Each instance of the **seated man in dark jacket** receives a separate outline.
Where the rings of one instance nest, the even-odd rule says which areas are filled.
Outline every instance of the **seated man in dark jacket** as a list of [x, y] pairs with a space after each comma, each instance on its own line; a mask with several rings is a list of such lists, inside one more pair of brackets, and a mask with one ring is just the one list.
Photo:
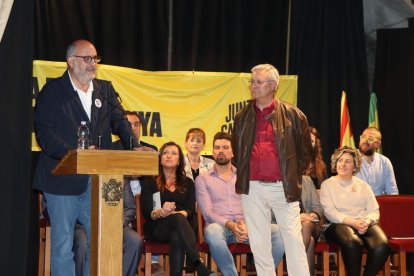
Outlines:
[[[141, 141], [140, 142], [141, 131], [141, 127], [142, 123], [141, 122], [141, 118], [137, 112], [135, 111], [125, 111], [125, 114], [131, 126], [133, 134], [140, 145], [147, 148], [147, 150], [153, 150], [158, 151], [157, 147], [148, 143]], [[112, 149], [117, 150], [128, 150], [131, 148], [125, 148], [121, 141], [122, 140], [119, 140], [113, 143], [112, 144]]]

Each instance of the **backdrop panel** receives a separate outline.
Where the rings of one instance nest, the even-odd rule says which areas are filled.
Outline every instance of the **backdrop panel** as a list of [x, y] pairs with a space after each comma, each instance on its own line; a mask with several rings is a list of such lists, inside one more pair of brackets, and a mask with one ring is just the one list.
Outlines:
[[[199, 127], [205, 130], [207, 137], [205, 151], [201, 154], [211, 154], [212, 144], [212, 138], [217, 131], [232, 132], [234, 115], [245, 105], [250, 98], [249, 85], [250, 73], [189, 72], [181, 71], [173, 71], [153, 72], [107, 65], [99, 65], [98, 78], [111, 81], [122, 100], [122, 104], [125, 109], [137, 111], [142, 115], [142, 140], [154, 144], [159, 147], [164, 143], [172, 140], [184, 147], [185, 134], [189, 128]], [[60, 76], [66, 69], [66, 62], [34, 61], [33, 65], [34, 87], [34, 105], [37, 94], [48, 79]], [[296, 106], [297, 88], [297, 76], [281, 76], [277, 97]], [[33, 150], [39, 150], [34, 140]]]

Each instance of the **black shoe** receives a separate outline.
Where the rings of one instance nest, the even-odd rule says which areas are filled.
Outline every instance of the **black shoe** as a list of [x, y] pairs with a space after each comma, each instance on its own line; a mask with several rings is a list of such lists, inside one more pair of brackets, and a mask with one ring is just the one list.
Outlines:
[[204, 262], [201, 258], [194, 262], [194, 265], [198, 273], [198, 275], [203, 276], [216, 276], [216, 273], [210, 270], [205, 266]]

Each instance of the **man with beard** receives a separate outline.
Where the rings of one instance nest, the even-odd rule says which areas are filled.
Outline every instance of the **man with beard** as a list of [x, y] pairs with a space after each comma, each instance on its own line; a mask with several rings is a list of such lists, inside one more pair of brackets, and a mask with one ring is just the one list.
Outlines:
[[[196, 198], [198, 206], [206, 222], [205, 232], [205, 239], [209, 246], [212, 256], [216, 262], [219, 269], [223, 275], [238, 275], [235, 266], [233, 257], [228, 248], [228, 244], [233, 243], [248, 243], [248, 236], [241, 204], [241, 196], [235, 192], [235, 185], [237, 176], [236, 169], [231, 163], [233, 155], [231, 144], [231, 136], [223, 132], [219, 132], [214, 136], [213, 143], [213, 157], [216, 163], [213, 169], [204, 174], [198, 176], [195, 183], [196, 187]], [[272, 253], [275, 267], [277, 267], [284, 254], [284, 248], [282, 239], [277, 224], [271, 224], [271, 231]]]
[[[110, 82], [96, 79], [97, 65], [101, 59], [92, 43], [86, 40], [77, 40], [69, 45], [66, 52], [67, 69], [62, 76], [47, 82], [43, 87], [36, 100], [34, 115], [36, 138], [42, 150], [35, 173], [33, 188], [43, 192], [47, 205], [51, 226], [51, 275], [70, 276], [75, 275], [75, 266], [72, 249], [75, 225], [77, 221], [82, 225], [87, 235], [87, 244], [89, 248], [90, 237], [91, 181], [89, 175], [73, 175], [55, 176], [51, 171], [65, 155], [69, 151], [77, 148], [77, 130], [82, 121], [86, 121], [90, 132], [90, 150], [95, 148], [110, 149], [112, 142], [111, 134], [115, 134], [120, 137], [125, 147], [129, 145], [129, 139], [132, 135], [132, 130], [123, 113], [123, 109], [117, 98], [117, 93]], [[86, 264], [83, 275], [89, 275], [89, 249], [87, 247]], [[132, 139], [133, 147], [138, 148], [139, 146], [135, 138]]]
[[382, 136], [379, 130], [374, 127], [369, 127], [365, 129], [360, 137], [359, 149], [363, 156], [362, 165], [360, 171], [355, 175], [365, 181], [370, 185], [375, 195], [381, 195], [385, 194], [394, 195], [399, 194], [394, 174], [393, 167], [389, 159], [381, 154], [377, 153], [376, 151], [381, 145], [381, 140]]

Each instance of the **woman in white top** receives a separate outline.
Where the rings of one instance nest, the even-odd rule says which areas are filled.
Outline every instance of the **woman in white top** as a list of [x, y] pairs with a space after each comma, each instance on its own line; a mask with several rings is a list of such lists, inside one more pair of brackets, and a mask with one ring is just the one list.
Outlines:
[[368, 252], [366, 264], [363, 276], [376, 275], [385, 262], [389, 254], [389, 249], [388, 240], [384, 232], [377, 224], [379, 217], [379, 207], [374, 194], [367, 183], [354, 176], [361, 166], [361, 156], [357, 149], [345, 146], [344, 147], [336, 149], [331, 158], [331, 171], [338, 174], [324, 181], [321, 186], [320, 195], [320, 199], [326, 217], [331, 223], [325, 231], [325, 237], [330, 242], [334, 242], [340, 245], [346, 270], [348, 276], [360, 276], [362, 254], [365, 247]]
[[194, 181], [197, 176], [204, 173], [208, 171], [214, 167], [214, 160], [201, 156], [201, 152], [204, 150], [206, 138], [205, 132], [199, 128], [192, 128], [188, 130], [186, 136], [185, 145], [187, 152], [184, 159], [185, 165], [185, 170], [186, 176], [190, 178]]

